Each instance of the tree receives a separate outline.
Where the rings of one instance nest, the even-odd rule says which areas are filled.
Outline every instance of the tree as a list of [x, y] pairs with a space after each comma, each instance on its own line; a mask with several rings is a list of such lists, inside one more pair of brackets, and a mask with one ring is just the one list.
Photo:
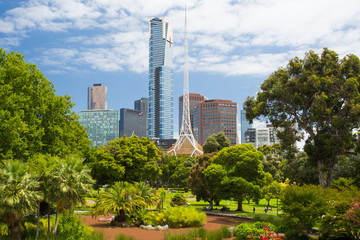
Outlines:
[[230, 141], [225, 135], [222, 131], [217, 134], [214, 134], [208, 137], [203, 146], [204, 153], [206, 153], [217, 152], [226, 147], [229, 147], [230, 145]]
[[20, 225], [24, 216], [29, 213], [36, 210], [38, 202], [42, 199], [42, 195], [39, 189], [39, 182], [29, 173], [27, 171], [25, 164], [15, 160], [8, 160], [4, 162], [4, 166], [0, 170], [0, 208], [4, 221], [8, 226], [11, 238], [17, 239], [21, 239], [21, 232]]
[[296, 182], [296, 183], [301, 185], [306, 184], [318, 184], [317, 170], [316, 166], [309, 161], [308, 158], [307, 154], [304, 152], [298, 152], [300, 153], [296, 154], [294, 158], [290, 158], [286, 160], [282, 163], [282, 169], [283, 175], [285, 179], [287, 178], [292, 182]]
[[69, 209], [79, 203], [85, 203], [84, 195], [90, 193], [92, 189], [93, 180], [90, 174], [90, 169], [88, 169], [86, 165], [83, 165], [83, 160], [77, 157], [73, 156], [69, 156], [61, 160], [59, 166], [53, 170], [58, 173], [54, 178], [55, 183], [52, 190], [55, 194], [54, 198], [56, 201], [56, 217], [54, 233], [56, 233], [57, 229], [58, 217], [58, 213], [65, 209]]
[[69, 96], [59, 96], [55, 95], [55, 90], [51, 82], [47, 80], [34, 64], [26, 63], [22, 54], [12, 52], [8, 54], [2, 49], [0, 49], [0, 137], [2, 140], [0, 143], [0, 159], [21, 159], [25, 160], [37, 153], [49, 154], [53, 155], [62, 156], [72, 153], [77, 153], [81, 154], [88, 150], [90, 142], [84, 129], [78, 122], [75, 113], [70, 110], [75, 105], [71, 102]]
[[305, 143], [304, 150], [309, 155], [309, 160], [317, 165], [319, 182], [323, 188], [331, 186], [334, 168], [340, 155], [348, 154], [354, 148], [355, 139], [352, 134], [352, 130], [359, 127], [360, 119], [360, 101], [359, 92], [360, 70], [360, 60], [354, 55], [349, 55], [340, 60], [337, 53], [324, 48], [320, 56], [313, 51], [309, 51], [302, 60], [297, 57], [290, 60], [287, 66], [276, 71], [262, 84], [256, 98], [249, 96], [244, 105], [247, 120], [251, 121], [255, 118], [263, 117], [270, 121], [278, 130], [282, 129], [278, 135], [282, 142], [283, 147], [289, 148], [300, 138], [303, 130], [309, 135]]
[[265, 182], [265, 174], [263, 170], [262, 160], [264, 158], [262, 153], [254, 148], [252, 144], [242, 144], [222, 149], [213, 159], [213, 163], [222, 165], [226, 172], [226, 174], [221, 183], [221, 188], [223, 196], [227, 198], [233, 197], [238, 203], [237, 211], [243, 211], [242, 202], [245, 198], [248, 192], [257, 191]]
[[92, 211], [93, 216], [97, 216], [102, 214], [106, 214], [110, 211], [115, 211], [117, 215], [117, 220], [121, 222], [126, 221], [126, 213], [131, 214], [132, 210], [133, 210], [137, 207], [145, 207], [146, 203], [141, 195], [134, 185], [127, 182], [116, 182], [112, 187], [111, 192], [101, 192], [95, 205], [93, 212]]
[[265, 172], [269, 172], [275, 180], [280, 181], [282, 180], [282, 175], [283, 175], [280, 167], [283, 159], [283, 152], [280, 144], [275, 144], [271, 146], [266, 145], [259, 147], [258, 146], [258, 151], [260, 151], [263, 153], [264, 157], [263, 163], [264, 169]]
[[209, 202], [211, 207], [213, 207], [213, 201], [218, 200], [219, 200], [219, 196], [218, 198], [217, 196], [220, 191], [221, 186], [221, 182], [226, 175], [226, 172], [222, 165], [216, 164], [212, 164], [203, 171], [205, 183], [207, 187], [209, 195], [208, 202]]
[[148, 138], [139, 139], [135, 134], [135, 136], [118, 138], [107, 143], [106, 145], [102, 146], [92, 154], [90, 162], [91, 161], [92, 175], [97, 182], [97, 184], [110, 184], [116, 181], [122, 181], [135, 182], [147, 180], [151, 181], [155, 181], [158, 176], [161, 175], [161, 170], [159, 166], [160, 159], [161, 159], [158, 153], [159, 151], [153, 142]]

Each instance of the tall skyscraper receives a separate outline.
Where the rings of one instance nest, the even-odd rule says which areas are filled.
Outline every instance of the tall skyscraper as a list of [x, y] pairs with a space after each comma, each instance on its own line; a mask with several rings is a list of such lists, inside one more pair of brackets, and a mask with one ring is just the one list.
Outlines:
[[147, 98], [141, 98], [141, 99], [134, 102], [134, 105], [135, 109], [130, 109], [124, 108], [120, 109], [120, 127], [119, 125], [120, 133], [120, 137], [124, 136], [125, 135], [128, 137], [135, 135], [139, 137], [140, 138], [144, 137], [148, 137], [148, 107], [149, 103]]
[[200, 144], [204, 144], [207, 138], [212, 135], [218, 133], [222, 131], [230, 141], [231, 145], [237, 145], [237, 103], [233, 102], [230, 100], [215, 99], [213, 100], [205, 100], [198, 104], [194, 110], [194, 134], [195, 138]]
[[[194, 93], [189, 93], [189, 105], [190, 115], [190, 119], [192, 130], [193, 133], [194, 131], [194, 123], [193, 119], [194, 117], [193, 113], [195, 108], [201, 101], [206, 100], [207, 100], [207, 98], [200, 94]], [[180, 97], [179, 98], [179, 132], [180, 134], [182, 124], [183, 108], [183, 96], [182, 96]]]
[[251, 124], [247, 121], [246, 116], [245, 117], [246, 112], [245, 110], [241, 110], [240, 113], [241, 130], [241, 143], [245, 143], [245, 131], [246, 133], [247, 129], [252, 128], [252, 124]]
[[173, 70], [172, 55], [173, 49], [172, 28], [172, 24], [164, 18], [150, 18], [149, 23], [149, 138], [169, 139], [173, 138]]
[[119, 111], [109, 110], [89, 110], [83, 111], [77, 113], [79, 118], [79, 122], [86, 130], [88, 134], [93, 146], [98, 146], [105, 145], [107, 142], [119, 137]]
[[94, 110], [103, 109], [107, 109], [107, 88], [106, 86], [102, 86], [102, 84], [94, 84], [93, 86], [88, 88], [88, 110]]

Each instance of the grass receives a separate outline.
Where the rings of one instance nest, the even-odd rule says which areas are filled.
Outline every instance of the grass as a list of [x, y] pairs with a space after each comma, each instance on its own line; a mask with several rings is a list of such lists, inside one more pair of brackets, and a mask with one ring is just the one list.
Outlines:
[[177, 234], [169, 232], [167, 232], [165, 236], [165, 240], [195, 240], [199, 239], [203, 240], [207, 239], [208, 240], [221, 240], [225, 238], [229, 238], [232, 236], [232, 232], [225, 226], [223, 226], [223, 227], [217, 230], [211, 231], [207, 231], [203, 228], [199, 228], [189, 231], [185, 233]]

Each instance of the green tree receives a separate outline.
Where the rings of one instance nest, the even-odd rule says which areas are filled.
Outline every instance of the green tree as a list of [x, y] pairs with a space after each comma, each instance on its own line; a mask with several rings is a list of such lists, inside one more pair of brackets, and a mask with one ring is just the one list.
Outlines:
[[53, 155], [62, 156], [72, 153], [82, 154], [87, 151], [90, 144], [85, 131], [82, 126], [78, 123], [76, 115], [71, 110], [74, 104], [70, 100], [69, 96], [59, 96], [55, 95], [55, 90], [51, 82], [47, 80], [34, 64], [26, 63], [22, 54], [12, 52], [8, 54], [2, 49], [0, 49], [0, 137], [2, 140], [0, 143], [0, 159], [21, 159], [25, 160], [37, 153], [49, 154]]
[[340, 60], [337, 53], [324, 48], [320, 56], [313, 51], [309, 51], [302, 60], [297, 57], [290, 60], [287, 66], [276, 71], [263, 83], [256, 97], [249, 97], [244, 104], [247, 119], [251, 121], [255, 118], [265, 117], [278, 129], [282, 129], [278, 136], [282, 141], [283, 147], [289, 148], [300, 138], [300, 134], [305, 131], [309, 136], [305, 143], [304, 149], [310, 160], [317, 165], [319, 182], [323, 188], [331, 186], [334, 168], [340, 156], [355, 148], [355, 139], [352, 134], [352, 130], [359, 127], [360, 117], [360, 101], [359, 92], [360, 70], [360, 60], [354, 55], [349, 55]]
[[290, 158], [286, 160], [282, 163], [282, 169], [283, 175], [285, 179], [288, 178], [291, 182], [295, 182], [300, 185], [305, 184], [317, 184], [318, 182], [317, 170], [316, 166], [309, 161], [308, 158], [307, 154], [304, 152], [300, 152], [296, 154], [294, 158]]
[[243, 211], [242, 202], [249, 191], [251, 192], [261, 188], [255, 186], [263, 186], [265, 183], [265, 174], [262, 163], [263, 158], [263, 154], [255, 149], [252, 144], [242, 144], [222, 149], [213, 159], [214, 163], [222, 165], [226, 171], [226, 175], [221, 183], [222, 195], [227, 198], [233, 197], [238, 203], [237, 211]]
[[95, 216], [106, 214], [110, 211], [116, 212], [118, 221], [122, 222], [126, 220], [126, 214], [131, 214], [132, 211], [138, 207], [141, 208], [146, 206], [146, 203], [135, 186], [127, 182], [116, 182], [112, 187], [111, 192], [101, 192], [96, 202], [95, 207], [92, 213], [94, 217]]
[[161, 157], [160, 167], [161, 169], [162, 175], [159, 177], [160, 179], [161, 184], [164, 185], [170, 186], [171, 185], [171, 181], [170, 179], [171, 177], [175, 172], [176, 167], [183, 161], [183, 158], [179, 156], [163, 154]]
[[88, 161], [91, 162], [92, 174], [93, 178], [97, 181], [97, 184], [110, 184], [116, 181], [122, 181], [135, 182], [147, 180], [151, 181], [155, 181], [160, 174], [161, 176], [161, 170], [159, 166], [159, 163], [161, 159], [158, 153], [159, 151], [153, 142], [148, 138], [144, 138], [140, 139], [134, 135], [135, 136], [118, 138], [107, 143], [106, 145], [102, 146], [89, 157]]
[[27, 170], [25, 164], [15, 160], [8, 160], [4, 162], [4, 166], [0, 170], [0, 207], [2, 216], [9, 229], [10, 237], [17, 239], [21, 239], [21, 232], [20, 225], [24, 216], [36, 210], [38, 202], [42, 199], [42, 195], [39, 189], [39, 183]]
[[52, 190], [55, 194], [54, 198], [56, 201], [56, 219], [54, 233], [56, 233], [57, 229], [58, 217], [58, 213], [66, 209], [70, 209], [75, 206], [79, 203], [85, 203], [84, 195], [90, 193], [92, 189], [93, 180], [90, 174], [90, 169], [88, 169], [86, 165], [83, 165], [83, 160], [77, 157], [73, 156], [69, 156], [61, 160], [59, 166], [53, 170], [58, 173], [54, 178], [55, 184]]
[[275, 180], [280, 181], [282, 180], [283, 176], [281, 169], [281, 165], [283, 158], [283, 152], [280, 144], [275, 144], [271, 146], [265, 145], [260, 147], [259, 146], [257, 150], [262, 152], [264, 156], [263, 164], [265, 172], [269, 172]]
[[204, 153], [208, 153], [217, 152], [226, 147], [229, 147], [230, 145], [230, 141], [225, 135], [222, 131], [217, 134], [214, 134], [208, 137], [203, 146]]
[[209, 197], [207, 201], [209, 202], [211, 207], [213, 207], [213, 201], [220, 200], [219, 198], [219, 194], [221, 186], [221, 182], [226, 175], [226, 172], [222, 165], [216, 164], [212, 164], [203, 171], [205, 183], [207, 187]]
[[349, 178], [353, 183], [355, 185], [360, 188], [360, 174], [359, 176], [360, 168], [360, 155], [358, 154], [356, 155], [351, 155], [347, 157], [342, 158], [338, 163], [336, 166], [336, 170], [337, 170], [334, 174], [334, 178], [337, 179], [341, 177], [345, 178]]

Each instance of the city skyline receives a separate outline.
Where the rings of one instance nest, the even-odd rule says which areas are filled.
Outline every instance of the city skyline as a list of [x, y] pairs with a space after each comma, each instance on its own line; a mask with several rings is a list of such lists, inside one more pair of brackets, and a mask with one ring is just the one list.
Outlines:
[[[76, 104], [73, 110], [78, 112], [87, 109], [87, 88], [95, 83], [101, 83], [108, 87], [108, 109], [131, 108], [134, 100], [148, 96], [148, 19], [154, 16], [166, 18], [174, 24], [174, 100], [182, 95], [183, 35], [184, 1], [147, 1], [143, 0], [131, 1], [124, 0], [116, 1], [50, 1], [30, 0], [28, 1], [0, 1], [0, 47], [8, 51], [15, 51], [25, 55], [25, 60], [36, 65], [53, 84], [59, 95], [69, 94]], [[238, 103], [239, 110], [247, 96], [255, 96], [261, 84], [271, 73], [287, 63], [289, 59], [296, 56], [303, 58], [305, 53], [310, 50], [321, 51], [322, 47], [327, 47], [343, 56], [349, 53], [360, 55], [360, 2], [351, 0], [340, 1], [290, 1], [286, 0], [250, 1], [213, 1], [187, 0], [188, 13], [190, 93], [199, 93], [211, 99], [228, 99]], [[178, 133], [178, 106], [174, 103], [174, 133]]]

